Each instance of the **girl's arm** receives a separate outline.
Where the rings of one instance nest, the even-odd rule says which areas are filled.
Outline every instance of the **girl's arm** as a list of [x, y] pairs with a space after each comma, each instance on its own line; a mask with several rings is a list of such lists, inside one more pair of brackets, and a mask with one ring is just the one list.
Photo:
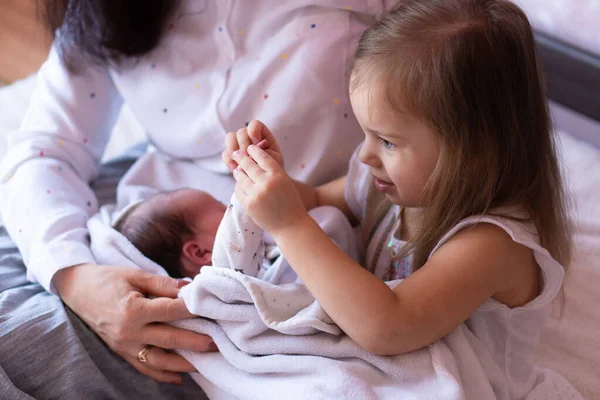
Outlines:
[[515, 269], [531, 256], [529, 249], [515, 243], [502, 229], [490, 224], [481, 225], [457, 234], [437, 251], [425, 265], [392, 290], [381, 280], [367, 271], [343, 253], [326, 235], [311, 218], [301, 218], [296, 222], [271, 233], [289, 263], [324, 309], [341, 328], [362, 347], [377, 355], [390, 355], [408, 352], [428, 345], [447, 334], [465, 320], [482, 304], [489, 298], [508, 289], [511, 282], [519, 273]]
[[234, 172], [238, 197], [254, 220], [271, 234], [292, 267], [331, 318], [354, 340], [362, 347], [376, 354], [385, 355], [404, 353], [423, 347], [444, 336], [466, 319], [490, 297], [509, 294], [520, 274], [523, 265], [535, 265], [531, 251], [513, 241], [502, 229], [490, 224], [479, 225], [457, 234], [437, 251], [424, 266], [392, 290], [383, 282], [356, 263], [337, 247], [308, 215], [294, 184], [273, 159], [254, 145], [248, 149], [252, 159], [239, 153], [234, 156], [240, 165]]

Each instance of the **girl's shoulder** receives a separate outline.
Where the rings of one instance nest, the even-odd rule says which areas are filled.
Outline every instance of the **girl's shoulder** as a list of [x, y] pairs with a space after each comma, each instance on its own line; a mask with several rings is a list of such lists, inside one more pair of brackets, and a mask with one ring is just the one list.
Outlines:
[[460, 239], [465, 245], [464, 251], [484, 251], [497, 260], [493, 264], [498, 265], [497, 261], [501, 260], [502, 273], [510, 284], [505, 290], [494, 297], [501, 302], [511, 307], [525, 305], [529, 308], [539, 308], [550, 302], [558, 293], [562, 284], [564, 276], [564, 269], [550, 254], [547, 249], [541, 247], [535, 226], [529, 219], [526, 213], [517, 209], [500, 208], [483, 215], [478, 215], [465, 218], [443, 236], [431, 252], [430, 257], [445, 244], [451, 241], [455, 242]]

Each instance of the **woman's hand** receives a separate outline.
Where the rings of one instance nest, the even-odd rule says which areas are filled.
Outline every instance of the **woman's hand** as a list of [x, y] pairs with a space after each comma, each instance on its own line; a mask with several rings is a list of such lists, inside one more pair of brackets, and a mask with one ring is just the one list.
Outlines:
[[232, 172], [238, 165], [233, 156], [233, 152], [238, 150], [246, 154], [249, 146], [253, 144], [262, 148], [277, 161], [282, 168], [284, 165], [284, 160], [276, 140], [274, 136], [271, 132], [261, 121], [254, 120], [250, 122], [246, 128], [242, 128], [235, 132], [228, 133], [226, 137], [226, 148], [222, 153], [222, 159], [224, 163]]
[[247, 149], [248, 155], [238, 150], [233, 153], [233, 159], [239, 166], [233, 171], [233, 175], [236, 180], [235, 192], [239, 200], [248, 214], [260, 227], [273, 234], [280, 229], [289, 227], [298, 221], [306, 217], [310, 218], [308, 214], [294, 182], [285, 172], [276, 160], [267, 152], [255, 145], [250, 145]]
[[[177, 384], [181, 383], [180, 372], [195, 372], [195, 368], [181, 356], [168, 351], [174, 349], [184, 349], [203, 352], [216, 350], [214, 343], [209, 337], [162, 323], [196, 316], [189, 313], [182, 299], [176, 299], [179, 288], [185, 285], [182, 281], [149, 273], [141, 270], [114, 266], [103, 266], [88, 264], [82, 264], [61, 270], [54, 276], [53, 282], [58, 290], [63, 301], [116, 353], [125, 359], [138, 371], [159, 381]], [[138, 359], [139, 352], [149, 345], [153, 346], [146, 355], [147, 362], [143, 363]], [[145, 296], [158, 296], [152, 300]]]

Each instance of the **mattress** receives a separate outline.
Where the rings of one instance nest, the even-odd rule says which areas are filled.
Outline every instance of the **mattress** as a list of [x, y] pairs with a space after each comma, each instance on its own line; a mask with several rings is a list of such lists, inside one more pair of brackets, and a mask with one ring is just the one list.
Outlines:
[[541, 342], [536, 351], [536, 355], [541, 364], [561, 373], [581, 392], [585, 399], [600, 399], [600, 315], [598, 311], [600, 304], [600, 200], [600, 150], [583, 141], [578, 140], [566, 132], [560, 132], [561, 144], [562, 162], [571, 192], [571, 216], [575, 226], [574, 245], [574, 257], [568, 268], [564, 286], [564, 300], [559, 296], [552, 306], [550, 319], [541, 337]]
[[[600, 151], [588, 142], [576, 138], [578, 132], [568, 132], [568, 125], [565, 130], [560, 132], [560, 147], [562, 163], [572, 196], [571, 216], [576, 228], [574, 259], [569, 267], [564, 289], [564, 303], [560, 297], [550, 309], [552, 317], [542, 335], [540, 344], [536, 351], [536, 356], [542, 365], [561, 373], [579, 390], [586, 399], [600, 399], [600, 314], [598, 310], [600, 303], [600, 204]], [[31, 77], [0, 89], [0, 159], [5, 154], [7, 133], [18, 127], [20, 121], [26, 110], [28, 99], [33, 89], [35, 78]], [[116, 125], [114, 133], [103, 158], [110, 159], [144, 138], [143, 131], [129, 111], [125, 107]]]

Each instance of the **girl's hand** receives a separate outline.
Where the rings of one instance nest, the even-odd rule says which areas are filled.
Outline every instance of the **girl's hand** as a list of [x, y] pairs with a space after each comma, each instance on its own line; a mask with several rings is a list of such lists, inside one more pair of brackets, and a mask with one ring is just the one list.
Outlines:
[[[165, 322], [194, 317], [187, 309], [182, 299], [177, 299], [177, 294], [183, 282], [171, 278], [148, 273], [142, 270], [113, 266], [103, 266], [88, 264], [83, 264], [59, 270], [54, 277], [53, 282], [58, 290], [63, 301], [114, 351], [140, 372], [153, 378], [158, 381], [177, 384], [181, 383], [180, 373], [197, 371], [192, 365], [180, 355], [169, 351], [175, 349], [184, 349], [202, 352], [217, 350], [211, 338], [194, 332], [167, 325]], [[138, 358], [138, 353], [148, 345], [153, 346], [146, 356], [147, 361], [143, 363]], [[158, 296], [151, 300], [148, 296]]]
[[295, 184], [278, 163], [269, 153], [254, 145], [247, 147], [248, 155], [238, 150], [233, 153], [233, 159], [239, 166], [232, 173], [237, 182], [235, 192], [239, 200], [250, 217], [263, 229], [274, 235], [281, 229], [291, 226], [304, 218], [309, 217]]
[[274, 136], [271, 132], [261, 121], [253, 120], [248, 125], [248, 127], [239, 129], [237, 132], [231, 132], [226, 135], [226, 148], [222, 153], [222, 159], [224, 163], [232, 172], [238, 165], [233, 156], [233, 152], [238, 150], [247, 153], [247, 147], [253, 144], [258, 145], [265, 150], [270, 155], [283, 167], [284, 163], [283, 157], [276, 140]]

